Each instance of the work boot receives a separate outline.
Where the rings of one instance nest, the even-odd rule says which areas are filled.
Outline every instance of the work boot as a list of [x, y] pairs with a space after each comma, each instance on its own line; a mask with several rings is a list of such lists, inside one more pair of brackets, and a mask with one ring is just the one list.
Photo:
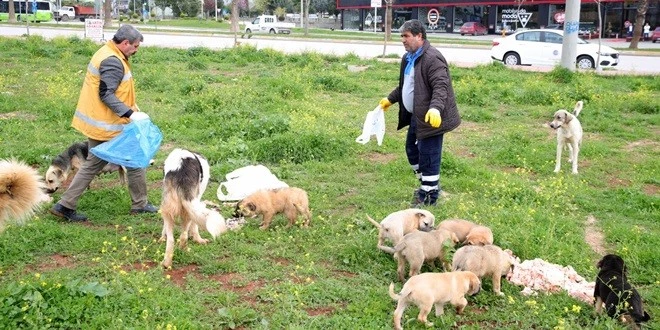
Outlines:
[[420, 189], [416, 189], [413, 194], [413, 199], [411, 204], [411, 208], [420, 208], [424, 206], [424, 205], [428, 205], [426, 202], [428, 198], [428, 196], [426, 192]]
[[58, 217], [66, 219], [71, 222], [83, 222], [89, 220], [84, 214], [78, 213], [75, 210], [65, 207], [58, 203], [57, 203], [50, 209], [50, 213]]
[[131, 215], [134, 215], [142, 213], [157, 213], [159, 209], [159, 208], [150, 203], [147, 203], [144, 207], [135, 209], [131, 209], [130, 212]]
[[425, 201], [425, 205], [435, 206], [437, 203], [438, 198], [440, 194], [439, 190], [433, 190], [426, 193], [427, 194], [427, 198]]

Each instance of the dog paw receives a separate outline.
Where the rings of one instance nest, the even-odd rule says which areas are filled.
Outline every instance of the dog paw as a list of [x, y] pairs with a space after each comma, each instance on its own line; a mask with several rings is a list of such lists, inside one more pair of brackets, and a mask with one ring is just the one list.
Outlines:
[[552, 172], [557, 173], [561, 172], [560, 171], [560, 169], [556, 169]]
[[270, 226], [264, 225], [263, 225], [258, 228], [261, 230], [267, 230], [269, 227]]
[[201, 239], [199, 240], [195, 240], [195, 242], [203, 245], [207, 244], [210, 241], [206, 239]]
[[425, 322], [425, 326], [428, 327], [433, 327], [434, 325], [434, 323], [430, 322]]

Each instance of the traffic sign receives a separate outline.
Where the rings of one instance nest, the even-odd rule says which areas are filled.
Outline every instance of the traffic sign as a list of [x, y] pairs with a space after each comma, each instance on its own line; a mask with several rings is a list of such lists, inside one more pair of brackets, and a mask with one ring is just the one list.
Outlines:
[[437, 9], [433, 9], [429, 10], [427, 17], [429, 24], [433, 25], [437, 24], [437, 23], [439, 19], [439, 13]]
[[382, 7], [382, 0], [371, 0], [371, 7], [378, 8]]

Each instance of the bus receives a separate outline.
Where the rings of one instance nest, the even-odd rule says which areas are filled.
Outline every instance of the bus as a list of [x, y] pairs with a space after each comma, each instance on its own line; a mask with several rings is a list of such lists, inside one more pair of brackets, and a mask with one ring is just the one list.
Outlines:
[[[24, 21], [28, 20], [32, 22], [47, 22], [53, 20], [53, 13], [55, 9], [55, 3], [45, 0], [28, 1], [22, 0], [15, 0], [13, 1], [15, 16], [18, 21]], [[0, 0], [0, 21], [8, 21], [9, 15], [9, 0]], [[33, 2], [36, 2], [36, 14], [33, 10]]]

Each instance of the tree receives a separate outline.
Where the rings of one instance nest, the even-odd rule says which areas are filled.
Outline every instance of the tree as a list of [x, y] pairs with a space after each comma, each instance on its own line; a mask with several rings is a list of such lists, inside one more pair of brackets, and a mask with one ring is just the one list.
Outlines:
[[645, 19], [646, 13], [648, 9], [648, 0], [640, 0], [638, 1], [636, 18], [634, 26], [633, 35], [629, 48], [632, 49], [638, 49], [638, 43], [641, 36]]
[[13, 23], [17, 22], [16, 21], [16, 18], [14, 6], [14, 0], [9, 0], [8, 3], [9, 8], [8, 9], [8, 22]]
[[112, 1], [105, 1], [102, 8], [104, 17], [104, 28], [111, 28], [112, 26]]

